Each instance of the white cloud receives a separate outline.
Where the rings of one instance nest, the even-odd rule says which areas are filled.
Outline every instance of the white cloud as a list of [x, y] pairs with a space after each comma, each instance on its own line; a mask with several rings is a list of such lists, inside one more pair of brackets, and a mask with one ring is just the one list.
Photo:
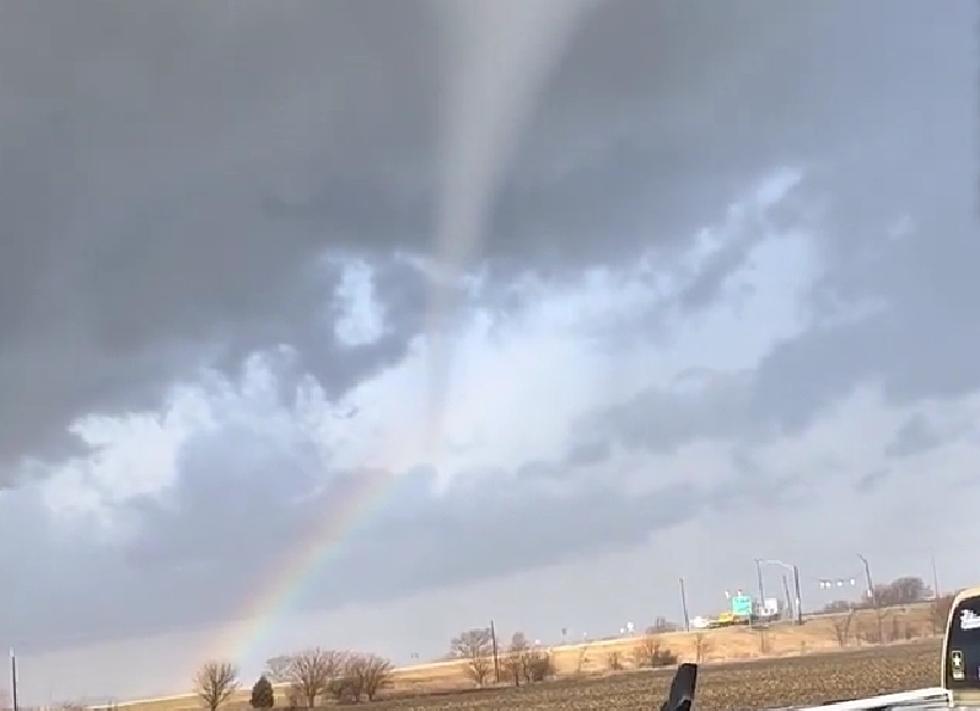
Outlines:
[[373, 343], [384, 334], [384, 308], [375, 297], [372, 269], [362, 260], [350, 260], [344, 264], [340, 283], [336, 286], [335, 296], [341, 307], [340, 316], [334, 322], [334, 332], [339, 341], [348, 346], [358, 346]]
[[85, 454], [48, 467], [34, 462], [29, 466], [45, 468], [46, 478], [42, 485], [43, 499], [51, 514], [67, 523], [94, 522], [100, 531], [118, 539], [132, 533], [139, 521], [129, 517], [127, 505], [145, 496], [163, 500], [182, 475], [180, 464], [182, 449], [193, 437], [224, 429], [266, 433], [279, 441], [284, 449], [295, 445], [298, 439], [316, 430], [334, 413], [323, 398], [322, 389], [310, 379], [302, 380], [297, 387], [295, 404], [283, 401], [277, 366], [279, 359], [290, 357], [287, 348], [272, 354], [254, 354], [246, 363], [237, 383], [215, 372], [207, 373], [199, 382], [175, 386], [160, 412], [134, 412], [116, 416], [90, 415], [72, 424], [71, 430], [91, 449]]
[[50, 468], [50, 475], [43, 484], [43, 498], [50, 511], [58, 517], [94, 517], [101, 528], [114, 529], [120, 522], [113, 517], [113, 508], [137, 497], [160, 494], [174, 483], [179, 475], [177, 461], [180, 447], [189, 435], [211, 424], [211, 415], [201, 393], [194, 389], [181, 387], [174, 391], [166, 408], [160, 413], [134, 413], [116, 417], [96, 415], [87, 416], [72, 424], [70, 429], [91, 450], [87, 455], [75, 457]]

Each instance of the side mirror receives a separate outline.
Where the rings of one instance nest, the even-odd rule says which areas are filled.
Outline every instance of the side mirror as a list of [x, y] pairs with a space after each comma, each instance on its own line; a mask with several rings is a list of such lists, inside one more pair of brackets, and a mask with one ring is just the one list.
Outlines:
[[669, 698], [662, 705], [660, 711], [690, 711], [694, 702], [697, 674], [697, 664], [684, 663], [679, 666], [671, 684]]

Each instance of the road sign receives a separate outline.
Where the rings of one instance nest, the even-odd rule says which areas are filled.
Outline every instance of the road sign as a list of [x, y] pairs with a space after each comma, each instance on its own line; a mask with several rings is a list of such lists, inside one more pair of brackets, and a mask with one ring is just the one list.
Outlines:
[[732, 597], [731, 602], [731, 609], [734, 616], [741, 617], [750, 617], [752, 613], [752, 600], [751, 596], [745, 595], [737, 595]]

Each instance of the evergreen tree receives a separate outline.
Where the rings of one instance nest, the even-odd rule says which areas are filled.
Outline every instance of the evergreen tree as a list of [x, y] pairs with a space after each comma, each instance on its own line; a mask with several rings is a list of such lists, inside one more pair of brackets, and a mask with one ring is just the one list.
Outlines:
[[253, 708], [260, 709], [270, 708], [274, 706], [274, 696], [273, 687], [265, 675], [262, 675], [254, 685], [252, 691], [250, 703]]

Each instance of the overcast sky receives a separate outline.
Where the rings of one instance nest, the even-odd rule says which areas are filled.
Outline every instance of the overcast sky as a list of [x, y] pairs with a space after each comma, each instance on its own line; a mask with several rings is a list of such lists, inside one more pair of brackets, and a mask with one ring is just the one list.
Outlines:
[[[717, 612], [726, 588], [754, 588], [755, 556], [799, 563], [806, 606], [827, 603], [817, 579], [857, 575], [862, 551], [879, 579], [930, 573], [934, 553], [943, 588], [980, 581], [974, 543], [980, 538], [980, 373], [976, 2], [504, 2], [74, 3], [16, 0], [0, 3], [0, 463], [0, 643], [20, 649], [23, 693], [30, 702], [182, 691], [202, 658], [229, 657], [254, 676], [266, 657], [311, 645], [380, 651], [399, 661], [442, 654], [454, 632], [494, 619], [504, 636], [520, 628], [535, 638], [608, 634], [627, 622], [680, 617], [676, 578], [686, 576], [693, 613]], [[252, 641], [249, 614], [314, 539], [330, 549]], [[766, 585], [781, 589], [780, 570], [770, 569]]]

